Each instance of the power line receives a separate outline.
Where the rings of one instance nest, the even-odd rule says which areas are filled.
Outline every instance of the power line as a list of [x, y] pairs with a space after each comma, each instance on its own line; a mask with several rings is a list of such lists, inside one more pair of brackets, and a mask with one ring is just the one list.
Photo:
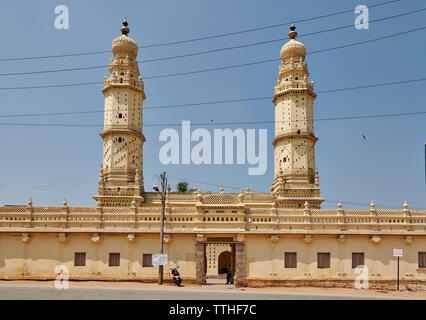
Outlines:
[[[271, 59], [242, 64], [227, 66], [199, 70], [179, 73], [162, 75], [147, 77], [144, 78], [145, 80], [179, 76], [202, 73], [242, 67], [266, 63], [273, 62], [277, 62], [282, 60], [274, 58], [275, 59]], [[384, 36], [368, 40], [361, 41], [341, 46], [323, 49], [306, 53], [309, 54], [313, 54], [335, 50], [368, 43], [401, 35], [411, 32], [414, 32], [426, 29], [426, 26], [422, 27]], [[66, 84], [47, 85], [35, 86], [13, 87], [0, 87], [0, 90], [12, 90], [35, 89], [53, 88], [64, 87], [84, 86], [88, 85], [103, 84], [105, 83], [102, 81], [95, 82], [86, 82]]]
[[[383, 114], [369, 115], [357, 116], [337, 117], [323, 118], [300, 120], [296, 121], [315, 121], [346, 120], [374, 118], [395, 117], [415, 115], [421, 115], [426, 114], [426, 111], [422, 111], [420, 112], [399, 113], [393, 114]], [[56, 124], [48, 123], [50, 124], [30, 123], [0, 123], [0, 126], [30, 126], [53, 127], [98, 127], [105, 126], [102, 124]], [[296, 120], [291, 121], [258, 121], [238, 122], [202, 123], [192, 123], [192, 125], [199, 126], [206, 126], [229, 125], [242, 125], [263, 124], [286, 123], [295, 121]], [[143, 127], [169, 127], [180, 126], [183, 124], [144, 124]], [[115, 128], [120, 128], [116, 124]], [[123, 126], [123, 128], [128, 128], [128, 126]]]
[[[288, 36], [283, 38], [281, 38], [252, 43], [234, 46], [215, 49], [198, 52], [179, 55], [167, 57], [144, 60], [142, 60], [138, 63], [146, 63], [173, 59], [189, 57], [194, 56], [219, 52], [250, 47], [288, 40]], [[348, 25], [317, 31], [298, 35], [298, 38], [301, 38], [314, 35], [340, 30], [353, 27], [353, 24]], [[371, 23], [382, 21], [395, 18], [402, 16], [420, 12], [426, 10], [426, 7], [421, 9], [417, 10], [395, 15], [369, 21]]]
[[[161, 61], [195, 56], [214, 53], [231, 50], [244, 48], [261, 45], [287, 40], [289, 38], [281, 38], [258, 42], [242, 45], [221, 48], [204, 51], [173, 56], [138, 61], [138, 64]], [[94, 66], [70, 68], [34, 71], [18, 72], [0, 73], [0, 76], [15, 76], [50, 73], [65, 72], [89, 70], [104, 68], [108, 68], [110, 65], [97, 65], [99, 66]], [[353, 27], [353, 24], [347, 25], [299, 35], [299, 38], [323, 33], [330, 32]], [[369, 21], [369, 23], [373, 23], [420, 12], [426, 10], [426, 8], [420, 9], [404, 13], [386, 17]], [[407, 32], [401, 32], [396, 34], [379, 38], [379, 40], [406, 33]], [[147, 77], [144, 79], [152, 79], [171, 76], [174, 75], [166, 75], [162, 76]], [[336, 48], [343, 48], [353, 45], [343, 45]], [[265, 62], [277, 61], [280, 59], [272, 59]], [[372, 40], [368, 40], [360, 43], [365, 43], [372, 42]], [[322, 50], [318, 50], [313, 53], [323, 52]], [[186, 73], [180, 73], [175, 75], [181, 75]], [[416, 31], [421, 30], [419, 29], [421, 28], [413, 30]], [[331, 49], [325, 49], [325, 51], [329, 51]]]
[[[347, 13], [350, 13], [354, 11], [353, 7], [352, 9], [333, 13], [315, 17], [304, 19], [294, 20], [279, 24], [269, 26], [250, 29], [239, 31], [204, 37], [178, 41], [162, 43], [158, 44], [145, 46], [141, 46], [141, 48], [154, 47], [172, 45], [185, 43], [203, 40], [240, 34], [250, 32], [278, 27], [287, 26], [291, 23], [301, 23], [309, 21], [316, 20], [322, 18], [334, 16]], [[396, 1], [390, 1], [369, 6], [370, 8], [379, 6], [389, 4], [393, 2], [398, 2]]]
[[[301, 23], [320, 19], [339, 15], [348, 13], [352, 13], [354, 9], [352, 7], [351, 9], [308, 18], [294, 20], [283, 23], [272, 25], [248, 29], [232, 32], [225, 33], [190, 39], [170, 42], [161, 43], [142, 46], [138, 48], [147, 48], [164, 46], [173, 45], [192, 42], [211, 39], [236, 35], [246, 33], [262, 30], [275, 28], [285, 26], [287, 26], [291, 23]], [[78, 56], [91, 55], [102, 54], [111, 52], [109, 49], [104, 51], [96, 51], [81, 53], [74, 53], [58, 55], [34, 56], [30, 57], [8, 58], [4, 58], [0, 59], [0, 62], [11, 61], [32, 60], [41, 59], [60, 58]], [[369, 8], [377, 7], [401, 1], [399, 0], [393, 0], [376, 4], [370, 5], [369, 4]]]
[[[245, 98], [239, 99], [234, 99], [200, 102], [183, 104], [165, 105], [154, 107], [141, 107], [145, 110], [147, 109], [151, 110], [169, 108], [176, 108], [192, 106], [208, 105], [217, 104], [232, 103], [252, 101], [261, 100], [272, 99], [269, 95], [264, 97]], [[326, 93], [348, 91], [353, 90], [387, 86], [403, 84], [424, 81], [426, 81], [426, 78], [415, 79], [405, 80], [394, 82], [381, 83], [359, 86], [343, 88], [331, 89], [321, 91], [317, 91], [316, 94], [321, 94]], [[49, 113], [40, 113], [20, 114], [0, 115], [0, 118], [24, 117], [39, 116], [50, 116], [63, 115], [80, 114], [84, 114], [119, 111], [118, 109], [112, 109], [106, 111], [102, 109], [98, 109], [99, 110], [79, 111], [61, 112]], [[139, 110], [142, 108], [129, 108], [128, 111], [135, 110]]]

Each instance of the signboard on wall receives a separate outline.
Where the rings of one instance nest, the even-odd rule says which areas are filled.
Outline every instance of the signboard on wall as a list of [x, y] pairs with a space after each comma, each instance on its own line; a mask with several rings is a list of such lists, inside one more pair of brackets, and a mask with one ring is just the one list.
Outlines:
[[168, 254], [152, 254], [152, 265], [156, 265], [158, 266], [163, 265], [168, 265]]
[[396, 257], [402, 257], [403, 255], [403, 249], [393, 249], [393, 256]]

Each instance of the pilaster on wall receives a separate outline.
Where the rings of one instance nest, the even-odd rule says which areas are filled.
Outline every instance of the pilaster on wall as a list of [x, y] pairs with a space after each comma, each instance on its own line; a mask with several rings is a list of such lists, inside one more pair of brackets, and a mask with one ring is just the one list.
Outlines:
[[205, 253], [205, 247], [204, 243], [200, 241], [196, 241], [196, 284], [199, 285], [203, 285], [206, 283], [205, 268], [205, 263], [204, 259]]
[[235, 262], [236, 272], [234, 282], [236, 287], [239, 287], [246, 286], [246, 252], [245, 243], [240, 242], [235, 244]]

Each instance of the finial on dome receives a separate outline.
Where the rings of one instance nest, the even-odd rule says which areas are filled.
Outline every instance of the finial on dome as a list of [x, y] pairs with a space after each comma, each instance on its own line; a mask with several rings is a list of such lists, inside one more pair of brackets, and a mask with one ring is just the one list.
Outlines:
[[123, 26], [121, 27], [121, 31], [123, 35], [127, 36], [130, 31], [130, 29], [128, 27], [128, 23], [126, 18], [125, 16], [123, 23], [122, 22]]
[[294, 24], [292, 24], [290, 28], [291, 31], [289, 32], [289, 36], [291, 39], [295, 39], [297, 35], [297, 32], [295, 30], [296, 28]]

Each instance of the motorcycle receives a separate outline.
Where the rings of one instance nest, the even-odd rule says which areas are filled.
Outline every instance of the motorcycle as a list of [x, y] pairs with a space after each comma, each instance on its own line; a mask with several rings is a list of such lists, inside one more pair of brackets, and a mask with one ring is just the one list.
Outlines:
[[171, 272], [173, 276], [173, 280], [174, 284], [175, 284], [179, 287], [180, 287], [182, 280], [180, 276], [180, 274], [178, 270], [177, 270], [179, 267], [178, 263], [175, 268], [170, 268]]

